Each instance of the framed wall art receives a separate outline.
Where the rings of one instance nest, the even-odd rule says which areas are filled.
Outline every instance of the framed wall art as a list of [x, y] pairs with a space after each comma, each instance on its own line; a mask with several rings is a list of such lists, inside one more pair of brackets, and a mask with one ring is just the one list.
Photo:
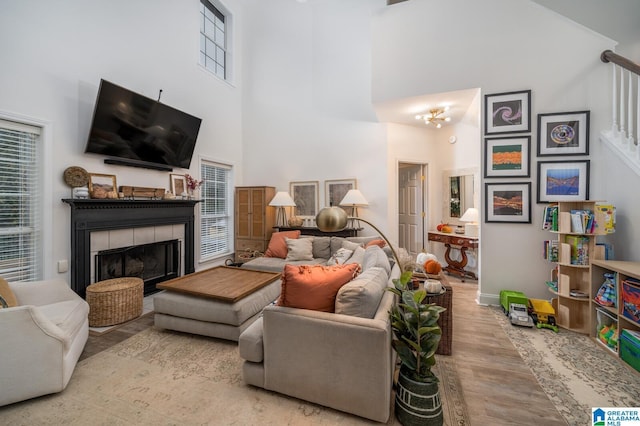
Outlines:
[[325, 206], [338, 206], [346, 194], [349, 190], [357, 188], [357, 183], [356, 179], [342, 179], [338, 180], [325, 180]]
[[107, 198], [109, 193], [117, 193], [116, 175], [90, 173], [89, 175], [88, 188], [92, 198]]
[[311, 217], [315, 217], [318, 212], [319, 204], [319, 181], [301, 181], [299, 182], [290, 182], [290, 193], [296, 205], [294, 208], [294, 216]]
[[537, 152], [538, 156], [573, 155], [587, 155], [589, 152], [589, 123], [590, 111], [580, 111], [576, 112], [538, 114], [537, 126], [538, 134], [538, 147]]
[[185, 175], [175, 174], [170, 174], [170, 185], [171, 191], [175, 196], [179, 196], [183, 194], [186, 194], [187, 190], [187, 184]]
[[581, 201], [588, 200], [589, 194], [589, 174], [590, 160], [579, 160], [577, 161], [540, 161], [537, 166], [538, 178], [537, 203], [545, 203], [559, 201]]
[[485, 183], [485, 222], [531, 223], [531, 182], [525, 182], [523, 183]]
[[531, 90], [524, 90], [526, 91], [509, 92], [485, 95], [485, 134], [515, 133], [530, 132], [531, 102]]
[[521, 137], [511, 137], [489, 138], [485, 138], [485, 167], [484, 178], [499, 177], [530, 177], [530, 136], [523, 136]]

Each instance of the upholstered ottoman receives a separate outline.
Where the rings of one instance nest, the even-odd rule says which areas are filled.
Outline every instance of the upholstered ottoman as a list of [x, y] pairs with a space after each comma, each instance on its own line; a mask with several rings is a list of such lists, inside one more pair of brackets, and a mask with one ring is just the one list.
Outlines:
[[259, 317], [263, 308], [276, 300], [280, 293], [282, 280], [278, 279], [273, 282], [259, 289], [235, 302], [229, 302], [200, 296], [168, 291], [156, 294], [153, 299], [155, 312], [154, 319], [155, 326], [162, 328], [229, 340], [238, 341], [240, 334]]
[[90, 285], [86, 289], [86, 300], [90, 307], [89, 314], [89, 326], [94, 327], [108, 326], [122, 323], [136, 318], [142, 314], [143, 306], [143, 279], [134, 277], [124, 277], [101, 281]]

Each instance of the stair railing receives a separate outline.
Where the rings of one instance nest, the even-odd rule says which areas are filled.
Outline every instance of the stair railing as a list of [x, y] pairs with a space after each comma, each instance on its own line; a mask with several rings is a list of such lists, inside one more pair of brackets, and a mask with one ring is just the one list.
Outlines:
[[602, 62], [612, 63], [613, 76], [612, 81], [612, 129], [602, 132], [603, 140], [632, 168], [640, 175], [640, 150], [638, 146], [638, 137], [640, 133], [640, 65], [628, 59], [609, 50], [604, 50], [601, 55]]

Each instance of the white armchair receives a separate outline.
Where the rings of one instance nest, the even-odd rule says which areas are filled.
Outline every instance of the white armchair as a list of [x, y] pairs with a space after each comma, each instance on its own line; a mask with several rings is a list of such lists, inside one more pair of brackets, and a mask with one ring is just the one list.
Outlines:
[[0, 367], [0, 406], [43, 395], [62, 391], [67, 385], [88, 338], [88, 317], [89, 307], [86, 301], [79, 297], [62, 279], [33, 282], [9, 283], [19, 305], [15, 307], [0, 309], [0, 346], [2, 347]]

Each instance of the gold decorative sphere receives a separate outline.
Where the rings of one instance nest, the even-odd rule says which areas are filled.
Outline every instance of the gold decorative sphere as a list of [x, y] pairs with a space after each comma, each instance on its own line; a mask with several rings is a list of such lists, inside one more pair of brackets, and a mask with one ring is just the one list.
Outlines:
[[347, 214], [343, 208], [333, 206], [324, 208], [316, 215], [316, 225], [318, 229], [324, 232], [334, 232], [342, 230], [347, 227], [348, 218]]

